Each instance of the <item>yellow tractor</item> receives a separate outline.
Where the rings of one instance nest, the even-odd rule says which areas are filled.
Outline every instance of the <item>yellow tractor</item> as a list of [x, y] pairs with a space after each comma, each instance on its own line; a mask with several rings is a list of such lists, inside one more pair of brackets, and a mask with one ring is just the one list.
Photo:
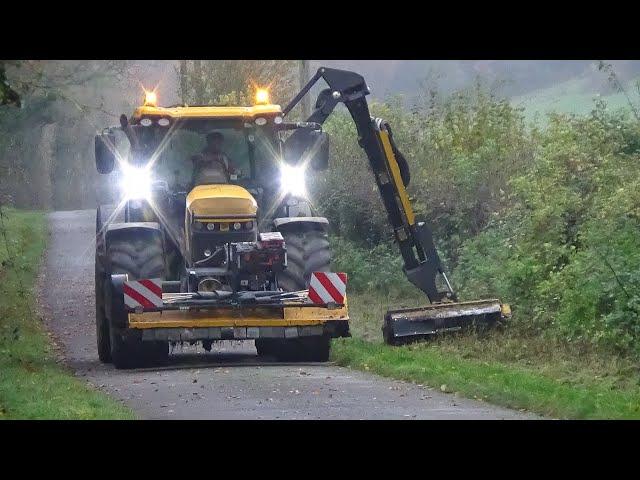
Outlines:
[[[121, 116], [119, 126], [107, 128], [95, 138], [96, 166], [100, 174], [119, 173], [122, 199], [116, 204], [97, 207], [95, 280], [97, 341], [100, 360], [124, 368], [163, 363], [168, 358], [169, 344], [201, 342], [207, 351], [218, 340], [253, 340], [259, 353], [283, 361], [327, 361], [331, 338], [349, 336], [349, 316], [346, 297], [347, 274], [330, 270], [331, 256], [328, 239], [328, 220], [316, 213], [305, 193], [305, 176], [311, 171], [329, 168], [329, 139], [321, 126], [340, 101], [346, 106], [357, 126], [360, 144], [367, 155], [405, 264], [404, 270], [409, 280], [426, 293], [432, 305], [423, 308], [389, 311], [384, 320], [383, 333], [386, 343], [397, 344], [474, 324], [493, 324], [509, 311], [496, 300], [456, 303], [457, 299], [443, 271], [426, 223], [415, 218], [405, 188], [409, 181], [407, 163], [395, 145], [387, 122], [370, 117], [365, 97], [369, 92], [361, 75], [351, 72], [323, 67], [285, 108], [270, 103], [267, 90], [257, 90], [254, 106], [157, 106], [156, 94], [150, 91], [131, 117]], [[314, 111], [306, 122], [287, 122], [286, 115], [321, 77], [330, 86], [318, 96]], [[436, 276], [441, 274], [448, 289], [442, 293], [436, 286]]]

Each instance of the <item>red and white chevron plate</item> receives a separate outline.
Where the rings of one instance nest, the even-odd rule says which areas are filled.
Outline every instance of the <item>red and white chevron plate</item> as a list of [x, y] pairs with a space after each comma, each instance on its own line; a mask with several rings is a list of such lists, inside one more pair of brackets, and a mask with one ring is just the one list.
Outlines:
[[343, 305], [345, 299], [347, 279], [347, 274], [343, 272], [333, 273], [335, 272], [313, 272], [310, 277], [309, 292], [309, 299], [316, 304], [323, 305], [333, 303]]
[[125, 281], [123, 287], [124, 301], [125, 305], [131, 308], [154, 308], [163, 306], [162, 293], [162, 279], [158, 278], [152, 279], [143, 279], [132, 281]]

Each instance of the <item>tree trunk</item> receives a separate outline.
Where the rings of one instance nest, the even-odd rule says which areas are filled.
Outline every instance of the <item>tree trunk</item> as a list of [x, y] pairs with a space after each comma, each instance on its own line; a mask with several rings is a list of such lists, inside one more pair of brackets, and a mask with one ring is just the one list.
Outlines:
[[180, 90], [181, 100], [183, 104], [187, 103], [188, 94], [187, 90], [188, 88], [187, 65], [187, 60], [180, 60], [179, 72], [180, 80]]
[[[300, 89], [302, 89], [310, 79], [309, 72], [309, 60], [300, 60], [299, 71]], [[305, 121], [308, 119], [311, 113], [311, 100], [310, 91], [301, 99], [301, 110], [302, 120]]]
[[204, 101], [204, 91], [203, 84], [202, 67], [201, 60], [194, 60], [194, 77], [195, 101], [196, 104], [202, 104]]

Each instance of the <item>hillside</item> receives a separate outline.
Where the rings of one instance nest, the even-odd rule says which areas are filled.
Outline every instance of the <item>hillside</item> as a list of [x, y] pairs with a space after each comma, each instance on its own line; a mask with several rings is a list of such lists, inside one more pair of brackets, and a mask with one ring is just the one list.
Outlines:
[[[519, 107], [523, 107], [526, 119], [531, 121], [537, 117], [542, 120], [546, 113], [552, 112], [578, 114], [588, 114], [594, 107], [594, 101], [599, 100], [604, 101], [610, 110], [616, 110], [621, 109], [630, 110], [628, 99], [623, 92], [615, 92], [613, 88], [606, 84], [606, 79], [602, 79], [603, 88], [596, 88], [593, 79], [585, 76], [580, 76], [555, 85], [512, 98], [512, 105]], [[624, 87], [634, 105], [638, 105], [640, 100], [635, 80], [625, 82]]]

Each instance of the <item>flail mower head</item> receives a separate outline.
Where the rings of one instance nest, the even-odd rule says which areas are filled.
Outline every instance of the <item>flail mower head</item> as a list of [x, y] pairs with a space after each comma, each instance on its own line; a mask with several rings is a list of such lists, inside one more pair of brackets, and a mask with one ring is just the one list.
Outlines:
[[450, 303], [439, 303], [421, 307], [391, 310], [386, 313], [382, 330], [385, 343], [392, 345], [401, 345], [426, 339], [436, 334], [469, 330], [483, 331], [500, 324], [511, 315], [510, 307], [496, 299]]

